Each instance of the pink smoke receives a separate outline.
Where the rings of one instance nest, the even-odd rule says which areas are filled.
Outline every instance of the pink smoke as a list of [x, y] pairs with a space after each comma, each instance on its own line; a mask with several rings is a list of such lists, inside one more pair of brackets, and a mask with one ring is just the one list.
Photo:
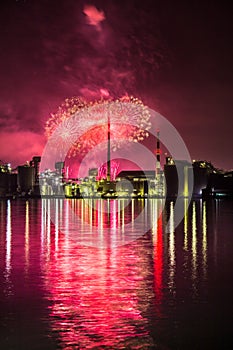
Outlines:
[[98, 30], [102, 29], [100, 27], [101, 22], [105, 20], [105, 15], [103, 11], [99, 11], [95, 6], [91, 5], [85, 5], [83, 11], [86, 16], [87, 16], [87, 20], [88, 24], [89, 24], [96, 27], [97, 31]]

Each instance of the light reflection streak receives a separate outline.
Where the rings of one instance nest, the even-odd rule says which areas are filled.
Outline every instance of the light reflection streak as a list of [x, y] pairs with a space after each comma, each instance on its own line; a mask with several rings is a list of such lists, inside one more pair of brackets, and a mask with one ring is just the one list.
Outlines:
[[55, 199], [55, 251], [57, 254], [58, 250], [58, 246], [59, 232], [59, 199]]
[[[65, 203], [65, 228], [66, 237], [69, 238], [67, 237], [69, 230], [69, 214], [70, 210], [69, 205], [70, 207], [70, 201], [68, 200], [66, 200]], [[86, 204], [84, 200], [84, 204], [86, 208]], [[86, 211], [85, 212], [86, 214]]]
[[[218, 228], [219, 210], [220, 203], [219, 199], [217, 199], [214, 201], [213, 212], [213, 219], [215, 216], [214, 227], [213, 244], [214, 256], [214, 260], [217, 267], [217, 256], [218, 258], [217, 249], [217, 244], [218, 244], [217, 240], [218, 234], [217, 236]], [[215, 209], [215, 213], [214, 211]]]
[[163, 229], [162, 225], [161, 204], [161, 200], [157, 199], [152, 199], [151, 204], [152, 202], [152, 219], [155, 224], [152, 227], [153, 249], [154, 249], [153, 253], [154, 261], [154, 285], [155, 299], [156, 313], [161, 316], [161, 312], [160, 307], [162, 300], [162, 284], [163, 262]]
[[25, 216], [25, 266], [26, 272], [28, 271], [29, 263], [29, 201], [26, 201]]
[[203, 202], [202, 213], [202, 235], [203, 233], [202, 240], [202, 246], [203, 264], [203, 273], [205, 278], [206, 278], [207, 272], [207, 219], [206, 214], [207, 216], [206, 209], [206, 202]]
[[9, 297], [13, 295], [13, 286], [11, 278], [12, 268], [12, 260], [11, 262], [12, 256], [12, 224], [11, 205], [11, 201], [7, 199], [6, 225], [5, 230], [6, 230], [6, 234], [5, 241], [6, 244], [5, 249], [5, 269], [4, 274], [5, 282], [3, 291], [6, 296]]
[[132, 229], [134, 226], [134, 222], [135, 208], [134, 209], [135, 204], [135, 200], [133, 199], [132, 198], [131, 205], [131, 215], [132, 225]]
[[188, 200], [186, 197], [184, 200], [184, 250], [187, 251], [188, 249]]
[[48, 260], [50, 255], [50, 250], [51, 234], [51, 224], [50, 220], [51, 216], [51, 201], [49, 198], [47, 201], [47, 228], [46, 232], [47, 234], [46, 241], [47, 255]]
[[[140, 275], [134, 280], [134, 275], [129, 271], [124, 263], [119, 262], [121, 258], [117, 250], [109, 251], [100, 250], [90, 253], [88, 257], [84, 256], [85, 260], [80, 260], [77, 267], [77, 263], [69, 261], [69, 265], [50, 266], [51, 270], [48, 274], [48, 280], [50, 283], [51, 300], [54, 304], [50, 314], [52, 325], [54, 331], [59, 331], [61, 337], [61, 341], [68, 346], [74, 346], [82, 348], [101, 348], [102, 345], [109, 348], [119, 342], [124, 342], [127, 337], [130, 342], [136, 341], [136, 344], [141, 337], [141, 343], [147, 344], [148, 332], [144, 327], [145, 322], [138, 306], [138, 297], [136, 291], [142, 289], [143, 285], [140, 287], [142, 279]], [[131, 265], [135, 256], [132, 251], [128, 258]], [[55, 281], [53, 274], [60, 277]], [[72, 273], [78, 277], [72, 277]], [[90, 347], [90, 343], [94, 344]], [[105, 255], [110, 255], [109, 258]]]
[[121, 200], [119, 200], [117, 201], [118, 207], [117, 209], [118, 213], [118, 224], [121, 225], [122, 225], [121, 222]]
[[172, 202], [170, 202], [170, 217], [169, 221], [170, 223], [169, 242], [169, 255], [170, 259], [169, 270], [169, 287], [170, 291], [175, 292], [175, 284], [174, 279], [175, 275], [176, 263], [175, 258], [176, 260], [175, 253], [175, 237], [174, 218], [174, 203]]
[[156, 240], [157, 238], [158, 219], [158, 201], [154, 199], [152, 199], [151, 202], [151, 221], [152, 219], [151, 228], [152, 226], [151, 231], [153, 236], [154, 236], [153, 240]]
[[196, 219], [197, 221], [196, 214], [196, 204], [197, 203], [193, 202], [192, 209], [192, 278], [194, 283], [193, 286], [194, 291], [196, 292], [196, 288], [197, 270], [197, 224]]
[[7, 200], [7, 215], [6, 234], [6, 263], [5, 267], [6, 273], [6, 279], [8, 280], [10, 276], [11, 272], [11, 244], [12, 238], [11, 219], [11, 201], [9, 200]]
[[144, 216], [144, 220], [147, 221], [148, 217], [148, 202], [147, 198], [145, 198], [144, 203], [145, 206], [144, 211], [145, 215]]
[[[41, 243], [44, 248], [43, 240], [50, 241], [52, 228], [51, 223], [54, 222], [55, 232], [55, 245], [58, 250], [58, 240], [59, 232], [65, 231], [68, 245], [70, 240], [69, 235], [75, 235], [75, 238], [82, 244], [104, 246], [108, 245], [112, 247], [119, 243], [123, 244], [134, 237], [135, 233], [140, 232], [139, 226], [135, 229], [131, 214], [138, 212], [134, 217], [136, 219], [143, 209], [144, 201], [130, 202], [124, 199], [114, 200], [92, 200], [88, 199], [78, 200], [63, 200], [63, 209], [61, 204], [59, 205], [60, 200], [52, 199], [44, 199], [42, 206], [42, 213], [44, 213], [41, 220], [42, 224], [41, 230]], [[150, 220], [149, 204], [146, 214], [149, 216], [144, 218], [144, 222]], [[124, 237], [124, 230], [126, 224], [128, 235]], [[110, 236], [108, 233], [109, 229], [117, 234]], [[125, 215], [125, 208], [127, 208], [127, 215]], [[42, 233], [46, 231], [46, 236]], [[137, 208], [134, 206], [137, 202]]]
[[122, 215], [122, 231], [124, 234], [125, 222], [125, 200], [123, 200], [125, 199], [121, 200], [122, 206], [122, 211], [121, 209]]
[[100, 221], [99, 219], [100, 225], [100, 232], [102, 240], [103, 240], [104, 224], [104, 210], [103, 203], [105, 202], [101, 201], [100, 202], [100, 213], [99, 211], [100, 217]]
[[47, 214], [45, 206], [46, 204], [46, 200], [42, 198], [41, 203], [41, 255], [43, 255], [44, 249], [44, 240], [46, 229], [46, 222]]
[[89, 214], [89, 221], [88, 221], [90, 224], [90, 233], [92, 232], [92, 228], [94, 223], [93, 220], [93, 213], [92, 209], [93, 205], [92, 203], [92, 199], [90, 199], [88, 200]]
[[116, 231], [118, 225], [117, 220], [117, 214], [116, 201], [114, 200], [112, 200], [110, 204], [111, 206], [111, 221], [110, 226], [112, 231], [113, 229], [113, 232], [117, 232]]
[[[61, 343], [71, 348], [99, 348], [103, 347], [112, 348], [117, 344], [119, 348], [127, 341], [133, 349], [141, 343], [141, 348], [147, 348], [152, 342], [146, 327], [147, 322], [143, 315], [147, 312], [148, 302], [153, 296], [153, 286], [150, 277], [148, 247], [142, 245], [141, 241], [136, 241], [131, 244], [113, 249], [86, 248], [79, 246], [77, 242], [61, 231], [59, 235], [59, 259], [52, 253], [56, 251], [56, 244], [52, 244], [56, 241], [56, 234], [51, 236], [51, 253], [45, 269], [45, 283], [49, 293], [51, 306], [50, 311], [51, 324], [53, 331], [58, 332], [61, 338]], [[101, 215], [97, 214], [99, 224], [102, 219], [103, 226], [109, 224], [111, 239], [114, 239], [114, 229], [119, 223], [117, 209], [123, 204], [121, 214], [130, 217], [132, 212], [131, 206], [125, 207], [122, 200], [120, 205], [115, 201], [109, 201], [110, 213], [100, 209]], [[161, 302], [162, 276], [162, 216], [158, 220], [157, 245], [155, 249], [155, 273], [156, 302], [159, 306]], [[76, 208], [84, 208], [86, 218], [94, 223], [94, 215], [91, 216], [89, 211], [95, 212], [99, 206], [106, 210], [109, 205], [106, 201], [100, 200], [86, 207], [77, 204]], [[140, 207], [134, 208], [136, 214]], [[58, 213], [58, 204], [54, 208]], [[62, 213], [66, 213], [66, 204]], [[67, 236], [70, 242], [67, 246]], [[158, 213], [154, 213], [156, 220]], [[47, 224], [45, 230], [49, 229]], [[151, 282], [151, 286], [146, 285]]]

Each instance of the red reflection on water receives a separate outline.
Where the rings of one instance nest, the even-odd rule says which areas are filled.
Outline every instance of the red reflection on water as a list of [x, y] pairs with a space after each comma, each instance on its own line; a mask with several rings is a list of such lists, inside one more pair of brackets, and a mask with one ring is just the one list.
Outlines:
[[[53, 245], [53, 240], [57, 236], [51, 231], [51, 242], [46, 241], [50, 246], [42, 249], [42, 259], [46, 259], [45, 282], [50, 295], [51, 307], [50, 317], [51, 317], [52, 330], [59, 333], [62, 344], [70, 347], [75, 346], [79, 348], [99, 348], [103, 347], [112, 348], [134, 348], [139, 345], [142, 350], [152, 343], [147, 327], [147, 318], [144, 316], [148, 308], [148, 303], [153, 297], [153, 286], [148, 286], [151, 274], [149, 257], [147, 249], [139, 240], [128, 245], [112, 249], [102, 249], [78, 246], [75, 240], [68, 240], [66, 234], [60, 233], [58, 243]], [[114, 229], [118, 223], [117, 208], [117, 200], [109, 203], [111, 211], [103, 214], [105, 218], [98, 218], [98, 222], [107, 220], [111, 229], [111, 234], [114, 235]], [[90, 215], [91, 209], [84, 208], [84, 217], [97, 218], [99, 214]], [[50, 250], [49, 261], [47, 257], [46, 250]]]
[[[115, 228], [122, 225], [122, 223], [127, 224], [132, 222], [132, 217], [136, 218], [140, 213], [143, 209], [142, 205], [137, 204], [136, 212], [134, 212], [134, 200], [123, 199], [117, 200], [101, 200], [83, 199], [75, 201], [71, 200], [65, 202], [68, 208], [68, 205], [71, 210], [83, 223], [87, 223], [91, 226], [106, 228]], [[124, 215], [126, 211], [129, 215]], [[67, 220], [69, 220], [67, 215]]]
[[155, 302], [157, 307], [156, 310], [160, 317], [160, 307], [162, 300], [162, 293], [163, 283], [162, 279], [163, 267], [163, 234], [162, 219], [162, 215], [159, 215], [158, 219], [157, 220], [157, 232], [154, 233], [156, 236], [154, 240], [154, 282], [155, 298]]

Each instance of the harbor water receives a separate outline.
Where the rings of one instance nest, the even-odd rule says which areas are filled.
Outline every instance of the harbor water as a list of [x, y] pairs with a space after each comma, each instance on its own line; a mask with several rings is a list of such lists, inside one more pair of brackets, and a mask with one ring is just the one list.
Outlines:
[[184, 218], [180, 223], [176, 222], [175, 202], [171, 201], [164, 202], [160, 199], [135, 199], [131, 201], [124, 199], [109, 200], [97, 199], [93, 200], [75, 199], [10, 199], [0, 201], [0, 349], [162, 349], [232, 349], [233, 289], [232, 277], [233, 265], [233, 202], [229, 200], [195, 200], [189, 204], [183, 199]]

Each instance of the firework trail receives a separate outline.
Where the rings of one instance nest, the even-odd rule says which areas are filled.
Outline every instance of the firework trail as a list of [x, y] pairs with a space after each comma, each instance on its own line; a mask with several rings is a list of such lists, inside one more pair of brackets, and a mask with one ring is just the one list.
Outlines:
[[[111, 160], [111, 168], [110, 172], [111, 176], [111, 180], [114, 181], [116, 180], [117, 172], [118, 174], [119, 165], [120, 165], [118, 161], [115, 160]], [[100, 167], [98, 169], [98, 175], [97, 179], [99, 180], [108, 178], [107, 177], [107, 163], [105, 163]]]

